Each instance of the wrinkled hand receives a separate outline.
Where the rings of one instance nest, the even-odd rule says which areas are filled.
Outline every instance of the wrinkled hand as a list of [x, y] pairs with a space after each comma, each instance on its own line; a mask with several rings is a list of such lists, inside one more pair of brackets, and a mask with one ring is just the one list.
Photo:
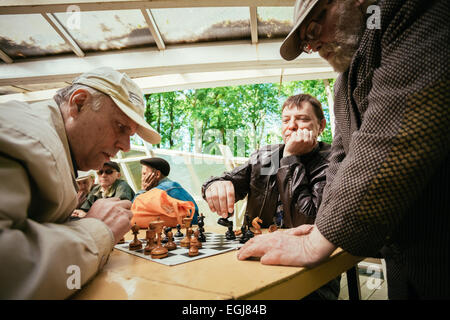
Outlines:
[[301, 155], [306, 154], [312, 151], [317, 142], [317, 138], [312, 131], [305, 129], [299, 129], [296, 131], [292, 132], [287, 141], [283, 153], [283, 157], [294, 155]]
[[215, 212], [219, 215], [224, 218], [231, 216], [230, 214], [234, 212], [235, 194], [234, 186], [231, 181], [216, 181], [211, 184], [205, 192], [206, 200], [208, 204], [211, 211]]
[[78, 209], [77, 209], [72, 212], [71, 216], [74, 217], [84, 218], [87, 214], [85, 211]]
[[141, 177], [141, 185], [144, 190], [148, 191], [153, 188], [157, 186], [158, 181], [158, 177], [156, 172], [155, 171], [151, 171]]
[[131, 207], [131, 202], [128, 200], [121, 200], [115, 197], [113, 198], [100, 199], [96, 200], [88, 212], [85, 218], [93, 218], [98, 219], [104, 222], [111, 230], [114, 235], [115, 243], [118, 243], [131, 228], [131, 224], [130, 222], [133, 216], [133, 215], [130, 209]]
[[244, 260], [250, 257], [261, 257], [260, 263], [264, 264], [309, 267], [313, 267], [327, 258], [337, 247], [323, 237], [315, 225], [303, 225], [296, 228], [286, 230], [281, 230], [271, 233], [257, 236], [249, 240], [239, 251], [237, 256], [239, 260]]

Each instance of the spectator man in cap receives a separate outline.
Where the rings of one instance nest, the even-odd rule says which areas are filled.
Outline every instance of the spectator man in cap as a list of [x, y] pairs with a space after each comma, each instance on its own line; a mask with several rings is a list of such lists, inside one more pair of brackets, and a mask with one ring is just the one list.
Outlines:
[[[120, 167], [117, 163], [112, 161], [109, 161], [104, 163], [102, 168], [97, 171], [98, 179], [98, 185], [91, 190], [86, 199], [81, 206], [80, 209], [87, 213], [97, 199], [111, 198], [115, 197], [121, 200], [127, 200], [132, 201], [134, 197], [135, 193], [134, 192], [127, 182], [121, 179]], [[79, 215], [80, 218], [83, 217]]]
[[450, 5], [448, 1], [393, 0], [379, 1], [376, 6], [370, 6], [374, 1], [356, 0], [297, 0], [295, 7], [294, 28], [282, 44], [280, 52], [284, 59], [292, 60], [302, 53], [316, 52], [330, 63], [339, 74], [335, 84], [335, 111], [336, 130], [332, 146], [332, 153], [322, 202], [314, 224], [302, 226], [287, 232], [279, 232], [254, 238], [239, 250], [238, 259], [245, 259], [251, 256], [261, 256], [261, 263], [303, 266], [313, 266], [325, 260], [338, 246], [356, 256], [377, 256], [379, 251], [386, 260], [389, 299], [429, 299], [450, 297], [450, 199], [450, 111], [450, 66], [449, 62], [450, 50]]
[[84, 202], [86, 200], [89, 193], [92, 189], [94, 187], [95, 179], [95, 175], [90, 173], [82, 172], [83, 173], [78, 172], [78, 177], [76, 181], [78, 187], [77, 198], [77, 205], [76, 210], [72, 213], [72, 217], [80, 217], [78, 216], [84, 217], [86, 213], [84, 211], [80, 210], [79, 209]]
[[[132, 210], [134, 214], [138, 209], [137, 202], [143, 201], [145, 206], [152, 206], [152, 203], [147, 202], [143, 197], [139, 198], [139, 196], [144, 194], [153, 190], [161, 190], [169, 196], [174, 199], [182, 201], [191, 201], [195, 208], [195, 211], [193, 217], [192, 224], [197, 224], [199, 212], [198, 211], [198, 206], [193, 198], [179, 183], [168, 178], [170, 171], [170, 165], [166, 160], [156, 157], [143, 159], [139, 162], [142, 164], [141, 179], [141, 186], [142, 190], [138, 191], [134, 200]], [[139, 207], [143, 207], [141, 203]]]
[[[142, 91], [127, 75], [106, 67], [101, 67], [85, 73], [74, 80], [71, 85], [58, 91], [53, 99], [31, 104], [15, 101], [0, 104], [0, 202], [2, 206], [0, 214], [0, 299], [60, 299], [69, 297], [94, 276], [105, 264], [113, 247], [131, 227], [130, 222], [132, 217], [130, 201], [116, 198], [102, 199], [95, 202], [84, 219], [71, 221], [69, 217], [77, 205], [77, 171], [98, 170], [120, 150], [127, 152], [130, 147], [130, 137], [136, 133], [149, 143], [156, 144], [160, 142], [160, 135], [146, 123], [143, 116], [145, 108]], [[70, 282], [71, 275], [78, 280]]]

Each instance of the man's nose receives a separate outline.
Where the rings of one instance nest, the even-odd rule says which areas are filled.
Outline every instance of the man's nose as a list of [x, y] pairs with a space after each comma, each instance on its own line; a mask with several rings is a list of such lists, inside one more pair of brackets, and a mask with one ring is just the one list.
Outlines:
[[116, 148], [117, 148], [123, 151], [124, 152], [128, 152], [130, 149], [130, 137], [127, 135], [120, 137], [120, 138], [116, 144]]
[[288, 129], [292, 130], [291, 131], [295, 129], [297, 129], [297, 124], [295, 120], [290, 120], [288, 124]]

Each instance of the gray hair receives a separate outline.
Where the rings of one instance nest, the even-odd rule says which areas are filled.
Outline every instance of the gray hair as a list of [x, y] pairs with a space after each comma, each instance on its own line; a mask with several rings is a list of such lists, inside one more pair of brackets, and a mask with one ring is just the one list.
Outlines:
[[107, 97], [107, 95], [97, 90], [87, 86], [80, 84], [73, 84], [58, 90], [53, 98], [57, 103], [59, 105], [64, 102], [67, 102], [72, 94], [79, 89], [83, 89], [87, 91], [91, 94], [92, 99], [92, 103], [90, 106], [93, 111], [98, 111], [103, 103], [103, 99]]

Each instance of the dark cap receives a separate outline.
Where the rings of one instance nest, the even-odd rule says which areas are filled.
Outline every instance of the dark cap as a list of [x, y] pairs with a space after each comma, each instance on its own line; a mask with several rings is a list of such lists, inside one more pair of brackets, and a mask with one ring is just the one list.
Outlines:
[[154, 168], [160, 171], [164, 176], [168, 176], [170, 171], [170, 167], [169, 163], [165, 160], [161, 158], [153, 157], [155, 158], [149, 158], [140, 160], [140, 164], [148, 166]]
[[120, 167], [117, 163], [112, 161], [107, 161], [109, 162], [106, 162], [102, 165], [106, 166], [105, 165], [109, 166], [113, 168], [117, 171], [120, 172]]

